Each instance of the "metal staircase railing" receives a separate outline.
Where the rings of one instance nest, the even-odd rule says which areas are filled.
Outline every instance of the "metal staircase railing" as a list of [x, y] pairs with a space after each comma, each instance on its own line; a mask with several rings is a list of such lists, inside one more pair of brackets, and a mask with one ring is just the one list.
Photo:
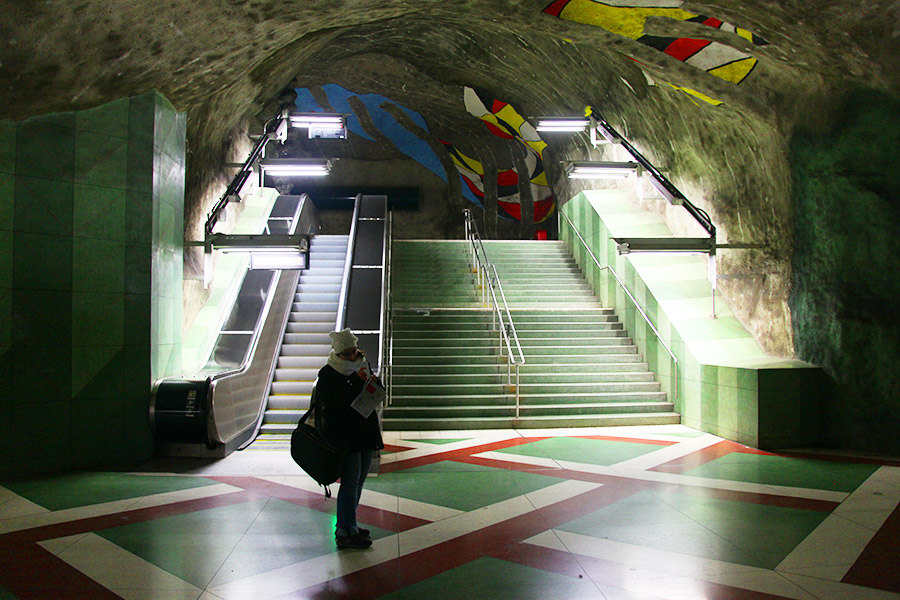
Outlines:
[[[500, 332], [498, 350], [502, 355], [504, 344], [506, 348], [507, 370], [507, 385], [515, 389], [516, 409], [516, 418], [519, 418], [520, 404], [519, 367], [526, 363], [496, 268], [488, 259], [473, 216], [470, 210], [464, 210], [466, 223], [465, 235], [471, 249], [472, 268], [476, 270], [478, 285], [481, 291], [483, 304], [489, 305], [492, 309], [492, 328]], [[515, 383], [512, 382], [513, 369], [515, 373]]]

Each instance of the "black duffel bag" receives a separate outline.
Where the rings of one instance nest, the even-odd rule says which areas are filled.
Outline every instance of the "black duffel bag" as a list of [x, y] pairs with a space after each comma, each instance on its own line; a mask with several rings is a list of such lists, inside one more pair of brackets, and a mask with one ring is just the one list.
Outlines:
[[348, 451], [344, 448], [337, 447], [330, 443], [318, 429], [306, 423], [315, 407], [315, 388], [312, 389], [310, 409], [300, 419], [296, 428], [291, 437], [291, 455], [293, 460], [309, 475], [318, 483], [325, 488], [326, 499], [332, 496], [328, 486], [339, 479], [343, 471], [347, 458]]

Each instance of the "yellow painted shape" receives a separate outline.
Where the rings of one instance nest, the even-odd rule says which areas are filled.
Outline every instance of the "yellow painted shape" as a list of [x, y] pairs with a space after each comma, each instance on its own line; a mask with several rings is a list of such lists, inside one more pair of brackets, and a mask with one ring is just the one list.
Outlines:
[[561, 18], [577, 22], [601, 27], [612, 33], [633, 39], [637, 39], [643, 34], [646, 21], [651, 16], [665, 17], [680, 20], [687, 20], [698, 15], [678, 8], [615, 7], [589, 0], [571, 0], [560, 13]]
[[717, 107], [723, 103], [696, 90], [684, 87], [674, 85], [669, 83], [668, 85], [677, 90], [697, 98]]
[[455, 164], [468, 169], [480, 175], [484, 174], [483, 166], [480, 162], [464, 154], [456, 148], [454, 148], [455, 152], [450, 154]]
[[707, 71], [712, 75], [733, 83], [740, 83], [753, 69], [759, 60], [749, 56], [748, 58], [740, 60]]

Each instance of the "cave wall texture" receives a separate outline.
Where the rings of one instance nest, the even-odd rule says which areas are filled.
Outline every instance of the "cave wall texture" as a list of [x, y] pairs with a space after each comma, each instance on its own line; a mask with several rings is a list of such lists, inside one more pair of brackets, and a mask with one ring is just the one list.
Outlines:
[[[18, 121], [38, 115], [82, 109], [156, 90], [187, 116], [185, 239], [200, 240], [207, 211], [223, 192], [232, 172], [223, 165], [240, 160], [277, 107], [281, 90], [295, 90], [299, 103], [352, 114], [349, 140], [305, 140], [295, 131], [280, 152], [286, 156], [336, 156], [335, 183], [417, 186], [423, 197], [421, 213], [398, 215], [398, 236], [459, 237], [462, 207], [473, 207], [486, 237], [531, 238], [536, 228], [555, 229], [555, 207], [589, 184], [570, 185], [563, 175], [561, 160], [612, 158], [610, 149], [592, 149], [585, 136], [534, 136], [520, 120], [540, 115], [581, 114], [586, 105], [594, 106], [696, 204], [710, 214], [723, 241], [765, 244], [761, 250], [722, 251], [720, 291], [742, 321], [770, 354], [795, 357], [823, 366], [837, 383], [828, 418], [831, 444], [863, 450], [900, 453], [900, 387], [895, 366], [900, 357], [895, 273], [899, 218], [897, 201], [900, 71], [900, 6], [889, 0], [828, 0], [683, 2], [676, 0], [594, 2], [590, 0], [161, 0], [3, 1], [0, 28], [0, 119]], [[185, 253], [185, 326], [203, 300], [195, 253]], [[691, 225], [676, 207], [656, 206], [676, 232], [690, 233]]]

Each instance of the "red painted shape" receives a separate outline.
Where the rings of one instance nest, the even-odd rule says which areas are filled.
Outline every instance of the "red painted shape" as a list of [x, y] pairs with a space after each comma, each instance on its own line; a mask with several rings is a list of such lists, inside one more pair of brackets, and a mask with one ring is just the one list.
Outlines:
[[499, 186], [516, 186], [518, 183], [518, 173], [514, 170], [501, 170], [503, 171], [498, 171], [497, 182]]
[[900, 593], [900, 531], [900, 506], [898, 506], [871, 540], [853, 566], [843, 578], [842, 582]]
[[590, 436], [566, 436], [582, 439], [591, 439], [609, 441], [614, 441], [664, 446], [669, 446], [677, 444], [678, 442], [659, 440], [653, 440], [634, 438], [617, 437], [597, 435], [592, 435]]
[[4, 540], [0, 545], [0, 584], [21, 600], [86, 600], [121, 600], [119, 596], [110, 591], [47, 551], [33, 543], [17, 543]]
[[508, 105], [508, 103], [494, 99], [492, 103], [491, 112], [495, 114], [499, 112]]
[[511, 217], [517, 220], [521, 220], [521, 207], [519, 203], [513, 203], [505, 202], [498, 200], [498, 207], [507, 213]]
[[534, 203], [534, 222], [537, 223], [543, 221], [553, 209], [555, 205], [555, 202], [552, 196], [548, 198]]
[[473, 446], [467, 448], [448, 451], [381, 465], [381, 472], [387, 473], [440, 462], [463, 459], [475, 454], [508, 448], [539, 441], [547, 437], [538, 437], [534, 438], [517, 438]]
[[704, 40], [688, 38], [677, 38], [666, 48], [665, 53], [681, 61], [685, 61], [710, 44], [710, 40]]
[[570, 0], [556, 0], [546, 7], [543, 12], [555, 16], [560, 17], [562, 10], [566, 7]]
[[415, 449], [411, 447], [401, 446], [390, 444], [385, 444], [384, 450], [388, 453], [395, 453]]
[[514, 139], [514, 136], [506, 131], [506, 130], [499, 127], [492, 123], [487, 122], [483, 121], [491, 133], [496, 136], [506, 139]]
[[519, 543], [504, 548], [489, 555], [494, 558], [574, 578], [579, 578], [587, 580], [587, 574], [571, 553], [525, 543]]
[[701, 23], [707, 26], [715, 28], [719, 28], [724, 22], [714, 17], [708, 17]]
[[662, 464], [649, 470], [654, 471], [678, 474], [683, 474], [691, 470], [736, 451], [735, 444], [729, 441], [723, 441], [692, 453]]

